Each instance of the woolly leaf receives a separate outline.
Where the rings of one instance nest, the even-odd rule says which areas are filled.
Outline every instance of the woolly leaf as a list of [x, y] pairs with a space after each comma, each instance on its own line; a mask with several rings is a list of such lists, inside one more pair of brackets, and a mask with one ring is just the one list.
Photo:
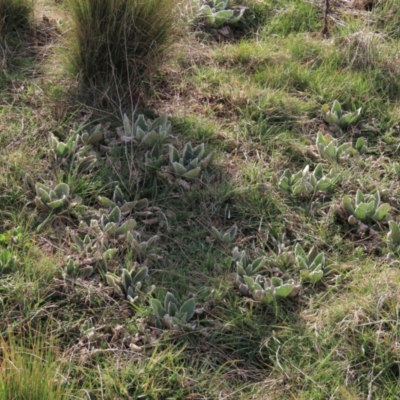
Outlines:
[[195, 300], [194, 298], [190, 298], [185, 302], [183, 304], [180, 308], [179, 313], [182, 315], [186, 314], [186, 318], [185, 322], [189, 321], [193, 316], [195, 312]]
[[[132, 279], [133, 284], [135, 285], [139, 282], [143, 282], [148, 274], [148, 268], [146, 267], [142, 267], [134, 276]], [[131, 275], [132, 277], [132, 272]]]
[[389, 212], [391, 208], [389, 204], [385, 203], [384, 203], [378, 208], [372, 218], [376, 221], [378, 221], [378, 222], [384, 219]]

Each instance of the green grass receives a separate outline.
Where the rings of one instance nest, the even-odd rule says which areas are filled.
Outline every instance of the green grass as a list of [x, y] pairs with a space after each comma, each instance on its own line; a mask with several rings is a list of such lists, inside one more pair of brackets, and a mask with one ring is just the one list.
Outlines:
[[72, 387], [66, 388], [64, 380], [62, 367], [55, 353], [56, 345], [50, 342], [49, 332], [41, 336], [36, 331], [26, 338], [26, 343], [10, 331], [5, 340], [1, 338], [2, 357], [0, 369], [0, 394], [3, 399], [48, 399], [57, 399], [66, 398], [67, 393], [70, 394]]
[[[91, 37], [96, 28], [107, 38], [110, 19], [94, 27], [87, 23], [74, 34], [83, 33], [97, 55], [74, 67], [88, 75], [81, 81], [92, 88], [97, 108], [85, 106], [70, 95], [76, 81], [63, 73], [59, 41], [40, 48], [15, 32], [9, 38], [16, 43], [0, 89], [0, 167], [0, 332], [3, 338], [0, 365], [0, 392], [3, 398], [50, 398], [109, 399], [124, 398], [173, 399], [368, 399], [397, 399], [399, 391], [399, 258], [387, 249], [388, 222], [351, 226], [341, 206], [344, 194], [353, 198], [359, 188], [365, 193], [380, 191], [382, 201], [391, 204], [391, 217], [398, 222], [400, 185], [392, 164], [399, 161], [399, 69], [394, 60], [400, 43], [396, 28], [396, 2], [378, 2], [371, 12], [356, 16], [336, 8], [332, 11], [346, 26], [330, 21], [330, 39], [321, 38], [322, 11], [311, 2], [296, 0], [281, 2], [251, 0], [234, 4], [248, 6], [239, 30], [226, 38], [211, 37], [204, 43], [188, 27], [171, 49], [170, 60], [154, 65], [161, 72], [145, 85], [141, 103], [118, 103], [118, 113], [102, 107], [105, 88], [128, 79], [123, 61], [120, 75], [113, 76], [98, 42]], [[267, 257], [261, 275], [303, 280], [292, 252], [298, 243], [307, 251], [314, 245], [325, 255], [327, 268], [321, 281], [313, 285], [303, 281], [300, 295], [263, 305], [242, 294], [235, 282], [236, 268], [232, 255], [233, 249], [246, 250], [251, 258]], [[108, 285], [105, 272], [121, 276], [121, 268], [131, 269], [137, 263], [148, 266], [149, 276], [142, 287], [157, 286], [150, 296], [162, 300], [168, 290], [182, 301], [195, 296], [197, 312], [190, 326], [178, 331], [157, 328], [145, 294], [133, 305]], [[150, 206], [123, 216], [137, 220], [136, 231], [142, 243], [157, 235], [157, 257], [139, 256], [133, 245], [82, 226], [109, 211], [99, 204], [98, 196], [111, 197], [117, 184], [129, 201], [147, 198]], [[115, 144], [124, 111], [130, 116], [136, 105], [149, 117], [167, 114], [172, 126], [171, 135], [161, 149], [163, 175], [144, 167], [146, 144]], [[80, 126], [102, 123], [107, 138], [87, 148], [97, 157], [97, 165], [87, 172], [76, 171], [72, 158], [56, 163], [52, 160], [48, 141], [50, 132], [65, 143], [75, 122]], [[311, 171], [319, 164], [342, 177], [332, 192], [299, 197], [279, 189], [278, 182], [286, 168], [295, 174], [309, 164]], [[169, 164], [168, 143], [181, 150], [186, 142], [205, 143], [206, 154], [213, 152], [213, 162], [195, 179], [175, 179]], [[364, 138], [368, 141], [366, 153], [347, 157], [337, 164], [321, 157], [315, 144], [317, 131], [329, 132], [342, 143]], [[69, 205], [52, 213], [35, 207], [35, 183], [68, 183], [71, 190]], [[321, 105], [338, 100], [346, 112], [362, 107], [360, 121], [341, 132], [332, 132], [322, 118]], [[95, 260], [96, 252], [78, 252], [71, 239], [71, 231], [82, 237], [89, 232], [99, 254], [108, 246], [119, 250], [109, 261]], [[49, 17], [62, 18], [62, 30], [77, 29], [77, 14], [65, 15], [66, 4], [42, 1]], [[71, 258], [81, 266], [93, 265], [93, 275], [69, 278], [64, 267]], [[212, 227], [224, 231], [236, 225], [239, 230], [231, 242], [223, 243], [215, 237]], [[169, 20], [187, 21], [187, 7], [181, 5], [175, 14], [165, 13]], [[148, 29], [141, 33], [153, 35], [160, 25], [153, 15]], [[90, 5], [82, 0], [72, 0], [69, 6]], [[39, 233], [37, 228], [51, 213], [51, 218]], [[114, 24], [116, 38], [123, 24]], [[92, 52], [82, 46], [83, 59]], [[117, 59], [125, 50], [114, 48]], [[87, 13], [89, 8], [74, 8]]]
[[68, 49], [66, 55], [67, 62], [72, 73], [78, 76], [78, 80], [87, 87], [100, 91], [109, 96], [115, 101], [124, 102], [135, 92], [142, 85], [142, 81], [151, 78], [155, 71], [161, 66], [169, 54], [169, 49], [174, 39], [174, 21], [176, 21], [175, 0], [164, 1], [158, 0], [152, 0], [145, 2], [138, 0], [99, 0], [95, 1], [83, 0], [70, 0], [69, 3], [73, 24], [68, 43]]
[[8, 30], [22, 28], [27, 28], [30, 23], [32, 15], [33, 4], [32, 0], [0, 0], [0, 32], [3, 34], [6, 29]]

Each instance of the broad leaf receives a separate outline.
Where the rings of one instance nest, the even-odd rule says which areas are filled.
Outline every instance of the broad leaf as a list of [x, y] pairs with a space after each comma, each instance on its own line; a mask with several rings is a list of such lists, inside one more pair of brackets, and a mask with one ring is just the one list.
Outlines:
[[342, 109], [340, 103], [336, 100], [335, 100], [332, 106], [331, 112], [336, 114], [336, 115], [339, 119], [342, 114]]
[[343, 207], [346, 212], [352, 215], [354, 212], [354, 208], [350, 199], [349, 196], [345, 195], [344, 196], [342, 200], [342, 205]]
[[152, 298], [152, 299], [149, 300], [150, 305], [152, 308], [154, 313], [157, 317], [162, 319], [167, 313], [165, 309], [163, 307], [161, 302], [157, 299]]
[[179, 311], [181, 315], [186, 314], [186, 320], [185, 322], [189, 321], [193, 316], [195, 312], [195, 300], [194, 298], [190, 298], [182, 305]]
[[366, 203], [360, 203], [356, 208], [354, 212], [354, 216], [358, 219], [362, 221], [364, 221], [368, 218], [369, 214], [369, 205]]
[[389, 204], [385, 203], [384, 203], [377, 209], [373, 217], [372, 217], [374, 220], [379, 222], [380, 221], [384, 219], [389, 212], [391, 208]]
[[129, 231], [133, 230], [136, 226], [136, 222], [134, 219], [130, 219], [126, 221], [116, 230], [116, 234], [118, 235], [122, 235], [125, 234]]
[[184, 178], [193, 179], [197, 178], [200, 175], [201, 169], [202, 168], [198, 167], [196, 168], [191, 170], [187, 172], [182, 175]]
[[184, 175], [187, 171], [187, 170], [182, 164], [178, 162], [174, 162], [172, 165], [174, 170], [177, 175]]
[[179, 304], [177, 300], [173, 294], [171, 292], [167, 292], [167, 293], [164, 300], [164, 309], [168, 310], [169, 303], [174, 303], [177, 307]]
[[[132, 280], [132, 282], [135, 286], [138, 282], [143, 282], [148, 274], [148, 268], [146, 267], [142, 267], [134, 276]], [[131, 276], [132, 278], [132, 274], [131, 272]]]
[[108, 216], [108, 221], [110, 222], [119, 223], [121, 219], [121, 212], [119, 207], [117, 206], [113, 208], [113, 209]]
[[282, 297], [286, 297], [290, 295], [293, 289], [293, 285], [288, 283], [274, 289], [277, 296]]

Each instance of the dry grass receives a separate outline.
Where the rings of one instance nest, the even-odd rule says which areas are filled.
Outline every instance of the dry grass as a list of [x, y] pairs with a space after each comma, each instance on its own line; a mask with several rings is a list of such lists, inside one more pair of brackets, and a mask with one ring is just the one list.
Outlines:
[[69, 0], [73, 24], [68, 43], [68, 61], [70, 69], [78, 78], [81, 83], [98, 93], [102, 92], [122, 103], [128, 99], [134, 101], [130, 97], [163, 63], [168, 56], [168, 52], [174, 39], [177, 0], [150, 0], [146, 1], [138, 0]]

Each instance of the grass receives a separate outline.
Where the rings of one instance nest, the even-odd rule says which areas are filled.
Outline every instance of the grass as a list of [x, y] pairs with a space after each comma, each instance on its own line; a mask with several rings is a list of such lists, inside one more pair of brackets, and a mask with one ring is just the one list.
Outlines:
[[63, 372], [60, 363], [60, 359], [56, 360], [56, 355], [54, 351], [57, 347], [50, 342], [51, 337], [48, 333], [41, 335], [37, 332], [33, 333], [23, 340], [20, 335], [17, 339], [11, 331], [4, 340], [2, 337], [1, 344], [2, 352], [1, 356], [0, 377], [0, 393], [3, 399], [60, 399], [71, 393], [70, 388], [63, 388]]
[[176, 19], [176, 0], [152, 0], [145, 2], [138, 0], [116, 0], [112, 1], [100, 0], [95, 1], [83, 0], [71, 0], [69, 3], [73, 25], [67, 48], [67, 62], [72, 73], [78, 76], [78, 80], [87, 87], [96, 89], [97, 94], [101, 91], [116, 101], [125, 102], [127, 96], [131, 95], [142, 85], [142, 81], [150, 78], [158, 68], [162, 66], [169, 54], [170, 47], [174, 40], [174, 23]]
[[[297, 0], [282, 2], [250, 0], [239, 30], [224, 40], [211, 34], [205, 42], [188, 26], [170, 50], [173, 57], [157, 66], [159, 72], [143, 86], [145, 109], [135, 111], [153, 117], [166, 114], [172, 125], [169, 138], [161, 149], [161, 171], [145, 167], [145, 154], [153, 149], [137, 142], [118, 143], [122, 113], [131, 114], [137, 103], [119, 103], [117, 112], [100, 107], [106, 86], [125, 79], [127, 75], [108, 75], [110, 66], [102, 53], [90, 69], [105, 67], [82, 81], [94, 90], [97, 108], [84, 105], [68, 94], [76, 82], [64, 74], [58, 50], [64, 45], [59, 36], [71, 36], [78, 14], [65, 12], [66, 4], [43, 0], [35, 7], [44, 7], [47, 17], [62, 31], [47, 45], [27, 41], [20, 31], [11, 31], [6, 39], [13, 43], [12, 62], [6, 64], [0, 91], [0, 143], [5, 150], [0, 155], [0, 326], [2, 339], [0, 363], [0, 392], [3, 398], [54, 398], [105, 399], [128, 398], [169, 399], [397, 399], [399, 390], [399, 258], [387, 249], [388, 222], [351, 226], [341, 205], [344, 194], [353, 198], [358, 188], [365, 193], [381, 192], [381, 201], [391, 205], [390, 217], [399, 222], [399, 182], [392, 165], [399, 160], [399, 69], [394, 60], [399, 46], [394, 9], [400, 6], [398, 0], [377, 3], [368, 14], [333, 7], [329, 38], [321, 38], [322, 10], [312, 2]], [[133, 269], [138, 264], [148, 266], [149, 276], [141, 287], [157, 286], [150, 296], [162, 300], [168, 290], [183, 301], [195, 296], [197, 311], [189, 326], [180, 330], [156, 329], [152, 310], [144, 293], [133, 305], [106, 283], [105, 272], [121, 277], [121, 268]], [[247, 251], [250, 258], [267, 257], [261, 275], [281, 277], [303, 283], [300, 295], [263, 305], [238, 291], [233, 249]], [[143, 255], [124, 241], [83, 226], [82, 221], [99, 220], [109, 209], [99, 204], [98, 196], [112, 197], [117, 184], [128, 201], [148, 198], [148, 206], [122, 216], [136, 219], [135, 236], [142, 245], [156, 235], [156, 246]], [[95, 166], [84, 172], [75, 169], [75, 155], [55, 163], [48, 142], [50, 131], [62, 142], [66, 142], [75, 123], [80, 127], [101, 122], [105, 136], [99, 143], [79, 148], [98, 161]], [[332, 192], [299, 197], [279, 189], [278, 182], [286, 168], [295, 174], [309, 164], [311, 171], [320, 163], [325, 174], [332, 170], [342, 178]], [[213, 153], [212, 163], [195, 179], [176, 178], [169, 163], [168, 143], [181, 150], [188, 141], [205, 144], [205, 154]], [[367, 139], [367, 152], [334, 163], [321, 157], [314, 142], [318, 131], [331, 134], [341, 143]], [[51, 212], [35, 207], [35, 183], [67, 183], [71, 190], [68, 206], [54, 211], [40, 232], [38, 228]], [[322, 280], [313, 285], [304, 281], [292, 252], [298, 243], [308, 252], [314, 246], [324, 253], [327, 267]], [[346, 112], [362, 107], [360, 121], [341, 132], [333, 132], [322, 118], [321, 105], [338, 100]], [[82, 237], [88, 233], [97, 250], [78, 251], [71, 241], [71, 232]], [[66, 265], [70, 258], [83, 268], [92, 265], [92, 275], [67, 276]], [[211, 227], [224, 231], [236, 225], [238, 234], [227, 244], [216, 238]], [[184, 24], [188, 7], [181, 6], [180, 14], [167, 16]], [[108, 246], [118, 250], [108, 261], [99, 256]], [[92, 40], [95, 52], [99, 50], [99, 42]], [[45, 26], [38, 24], [36, 38]]]
[[31, 0], [0, 0], [0, 32], [3, 34], [6, 29], [11, 30], [9, 29], [27, 28], [30, 23], [32, 15], [33, 3]]

